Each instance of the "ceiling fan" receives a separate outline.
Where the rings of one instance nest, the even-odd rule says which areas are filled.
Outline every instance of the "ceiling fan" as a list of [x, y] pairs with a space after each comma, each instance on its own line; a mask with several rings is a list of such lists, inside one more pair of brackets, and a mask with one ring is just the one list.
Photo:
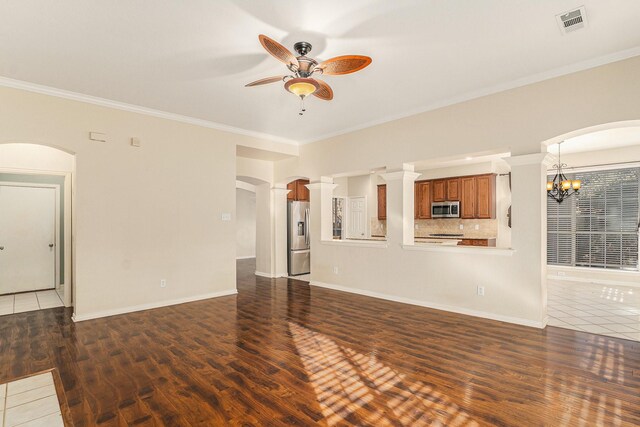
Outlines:
[[340, 75], [354, 73], [368, 66], [372, 61], [371, 57], [358, 55], [347, 55], [335, 57], [319, 63], [315, 60], [306, 56], [311, 51], [312, 47], [310, 43], [302, 41], [294, 44], [294, 49], [298, 56], [294, 56], [290, 51], [279, 43], [268, 37], [261, 34], [258, 39], [267, 52], [277, 59], [285, 64], [292, 74], [263, 78], [245, 85], [247, 87], [267, 84], [283, 81], [285, 89], [301, 98], [301, 116], [306, 111], [304, 107], [304, 98], [309, 95], [313, 95], [323, 100], [333, 100], [333, 89], [324, 81], [311, 77], [316, 74], [329, 75]]

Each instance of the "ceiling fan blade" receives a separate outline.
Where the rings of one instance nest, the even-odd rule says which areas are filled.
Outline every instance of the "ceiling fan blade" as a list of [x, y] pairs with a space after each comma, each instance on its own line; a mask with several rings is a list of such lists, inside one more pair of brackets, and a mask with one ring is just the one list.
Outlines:
[[259, 40], [262, 45], [265, 49], [269, 53], [277, 59], [286, 64], [287, 66], [292, 65], [296, 68], [300, 67], [295, 56], [287, 49], [279, 43], [268, 37], [264, 35], [260, 34], [259, 36]]
[[273, 76], [271, 77], [263, 78], [247, 84], [246, 83], [245, 87], [249, 87], [254, 86], [268, 84], [277, 82], [282, 81], [285, 76]]
[[368, 66], [372, 61], [371, 57], [358, 55], [345, 55], [332, 58], [324, 61], [315, 67], [316, 69], [320, 69], [324, 75], [340, 75], [354, 73]]
[[331, 87], [326, 83], [323, 81], [317, 79], [313, 79], [319, 84], [319, 89], [314, 92], [313, 91], [313, 95], [323, 100], [325, 100], [329, 101], [333, 99], [333, 91]]

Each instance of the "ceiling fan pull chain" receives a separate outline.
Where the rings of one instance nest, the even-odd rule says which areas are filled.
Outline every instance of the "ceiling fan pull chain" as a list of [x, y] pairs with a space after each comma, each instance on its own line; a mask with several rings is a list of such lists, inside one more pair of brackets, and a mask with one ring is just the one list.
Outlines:
[[299, 115], [303, 115], [306, 110], [304, 106], [304, 96], [299, 97], [301, 98], [301, 112], [300, 110]]

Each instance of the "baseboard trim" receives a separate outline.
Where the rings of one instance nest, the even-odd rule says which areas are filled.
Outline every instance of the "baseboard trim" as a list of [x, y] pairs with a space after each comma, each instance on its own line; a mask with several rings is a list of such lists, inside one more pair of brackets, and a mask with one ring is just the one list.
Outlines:
[[254, 255], [251, 256], [248, 256], [236, 257], [236, 260], [250, 259], [255, 258], [257, 257]]
[[276, 278], [276, 276], [269, 273], [267, 273], [261, 272], [256, 270], [255, 273], [256, 277], [257, 276], [268, 278]]
[[150, 303], [131, 306], [115, 309], [101, 311], [80, 315], [74, 314], [71, 319], [76, 322], [128, 313], [152, 309], [175, 305], [213, 298], [238, 294], [237, 293], [237, 289], [230, 289], [228, 290], [204, 294], [164, 301]]
[[350, 288], [339, 285], [330, 284], [311, 280], [310, 285], [340, 291], [371, 297], [391, 301], [440, 310], [492, 320], [515, 324], [542, 329], [546, 326], [546, 320], [540, 321], [536, 321], [475, 310], [418, 300], [363, 290]]
[[547, 277], [548, 280], [553, 280], [566, 281], [586, 283], [603, 285], [614, 286], [624, 286], [636, 288], [640, 288], [640, 284], [634, 282], [626, 281], [610, 280], [593, 278], [589, 278], [570, 276], [561, 276], [548, 274]]

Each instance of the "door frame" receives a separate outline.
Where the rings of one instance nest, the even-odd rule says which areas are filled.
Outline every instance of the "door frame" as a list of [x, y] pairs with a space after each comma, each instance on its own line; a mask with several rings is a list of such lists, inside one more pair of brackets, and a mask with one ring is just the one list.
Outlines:
[[[59, 219], [60, 197], [60, 185], [54, 184], [25, 183], [15, 182], [0, 182], [3, 185], [56, 188], [56, 210], [55, 214], [56, 220], [55, 228], [56, 238], [56, 255], [55, 276], [56, 291], [59, 291], [60, 285], [64, 285], [64, 291], [62, 296], [62, 300], [65, 307], [73, 307], [75, 299], [74, 296], [75, 291], [74, 276], [72, 270], [74, 263], [72, 258], [74, 252], [72, 247], [73, 243], [72, 239], [73, 233], [72, 227], [74, 214], [73, 211], [73, 197], [72, 192], [74, 189], [72, 184], [73, 172], [6, 168], [0, 168], [0, 173], [4, 173], [28, 175], [47, 175], [64, 176], [64, 200], [63, 200], [65, 216], [64, 221], [65, 234], [62, 237], [59, 229], [60, 223]], [[60, 242], [62, 238], [64, 242], [64, 257], [65, 255], [63, 283], [60, 283], [59, 270]]]
[[60, 220], [59, 216], [60, 208], [60, 185], [54, 184], [27, 183], [25, 182], [14, 182], [0, 181], [0, 187], [10, 187], [33, 188], [53, 189], [55, 193], [54, 198], [54, 242], [55, 246], [54, 255], [54, 278], [53, 282], [55, 291], [59, 290], [61, 284], [60, 279]]
[[365, 195], [361, 196], [348, 196], [344, 197], [345, 201], [345, 218], [343, 218], [345, 230], [344, 231], [344, 239], [350, 238], [348, 237], [350, 226], [349, 222], [350, 212], [350, 203], [351, 199], [361, 198], [364, 199], [364, 206], [365, 234], [364, 238], [370, 238], [370, 220], [368, 216], [368, 197]]

